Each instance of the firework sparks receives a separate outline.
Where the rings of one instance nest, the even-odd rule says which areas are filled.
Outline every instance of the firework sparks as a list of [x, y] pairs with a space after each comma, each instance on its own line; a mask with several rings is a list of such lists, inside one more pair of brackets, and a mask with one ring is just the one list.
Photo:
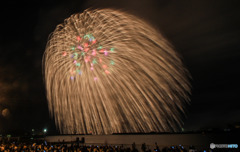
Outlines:
[[136, 17], [123, 12], [109, 9], [103, 9], [101, 10], [87, 10], [80, 14], [76, 14], [69, 17], [63, 24], [58, 25], [48, 41], [43, 60], [44, 73], [50, 113], [54, 116], [56, 123], [59, 128], [61, 133], [68, 134], [85, 134], [89, 133], [98, 134], [125, 133], [132, 132], [154, 132], [177, 131], [182, 125], [182, 115], [184, 111], [185, 104], [189, 101], [190, 85], [188, 81], [188, 73], [174, 50], [161, 34], [144, 22]]

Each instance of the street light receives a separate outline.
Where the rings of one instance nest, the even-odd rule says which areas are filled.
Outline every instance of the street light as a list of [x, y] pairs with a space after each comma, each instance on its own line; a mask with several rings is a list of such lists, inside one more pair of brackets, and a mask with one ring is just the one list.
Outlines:
[[47, 133], [47, 129], [46, 128], [42, 131], [45, 133]]

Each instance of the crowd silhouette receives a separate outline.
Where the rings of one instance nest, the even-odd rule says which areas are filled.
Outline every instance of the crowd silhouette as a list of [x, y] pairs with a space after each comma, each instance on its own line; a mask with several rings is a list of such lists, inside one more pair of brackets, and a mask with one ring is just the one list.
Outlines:
[[140, 148], [135, 148], [137, 147], [135, 143], [134, 143], [130, 146], [127, 147], [123, 145], [119, 146], [109, 145], [100, 145], [102, 146], [94, 145], [88, 145], [76, 143], [67, 143], [69, 144], [63, 143], [47, 143], [46, 141], [39, 143], [31, 143], [15, 142], [1, 143], [0, 141], [0, 152], [226, 152], [224, 151], [231, 152], [239, 152], [239, 149], [210, 149], [204, 149], [206, 150], [201, 149], [199, 150], [195, 148], [190, 146], [191, 147], [185, 148], [186, 147], [180, 145], [176, 146], [170, 146], [161, 148], [160, 149], [156, 142], [155, 144], [155, 148], [151, 150], [145, 143], [142, 144]]

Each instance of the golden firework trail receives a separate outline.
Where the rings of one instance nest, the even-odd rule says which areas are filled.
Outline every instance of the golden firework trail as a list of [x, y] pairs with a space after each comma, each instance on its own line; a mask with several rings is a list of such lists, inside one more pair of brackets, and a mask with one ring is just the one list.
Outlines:
[[156, 30], [140, 19], [134, 16], [121, 11], [110, 9], [99, 9], [95, 10], [87, 10], [80, 14], [75, 14], [65, 20], [63, 24], [58, 25], [50, 37], [43, 58], [43, 70], [45, 81], [49, 110], [62, 134], [106, 134], [119, 133], [142, 132], [162, 132], [177, 131], [183, 124], [182, 117], [185, 112], [185, 106], [189, 101], [190, 85], [188, 80], [189, 76], [188, 72], [184, 67], [181, 60], [166, 39]]

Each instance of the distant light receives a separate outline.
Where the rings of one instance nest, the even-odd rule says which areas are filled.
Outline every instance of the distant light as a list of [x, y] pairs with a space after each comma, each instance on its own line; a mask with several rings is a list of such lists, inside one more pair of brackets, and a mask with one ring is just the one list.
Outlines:
[[83, 50], [82, 46], [78, 45], [77, 48], [81, 50]]
[[73, 46], [72, 45], [71, 50], [75, 50], [75, 46]]
[[32, 133], [33, 132], [36, 130], [32, 129]]
[[84, 43], [84, 47], [88, 47], [88, 43]]
[[66, 56], [67, 54], [67, 52], [65, 50], [63, 53], [63, 56]]
[[235, 125], [235, 128], [240, 128], [240, 125]]
[[181, 128], [181, 131], [184, 132], [184, 128]]
[[111, 60], [110, 63], [112, 65], [114, 65], [115, 64], [113, 60]]
[[81, 37], [79, 36], [77, 36], [77, 41], [80, 41], [81, 39]]
[[95, 56], [96, 56], [96, 50], [94, 48], [92, 51], [92, 55]]
[[111, 73], [107, 70], [105, 70], [106, 75], [107, 74], [109, 74]]
[[92, 42], [92, 44], [95, 44], [96, 43], [96, 39], [95, 38]]
[[108, 54], [107, 50], [104, 50], [104, 55], [107, 56]]
[[89, 50], [89, 48], [85, 48], [84, 51], [84, 52], [88, 52]]
[[105, 65], [101, 66], [105, 69], [107, 68], [107, 65]]
[[110, 51], [113, 52], [114, 52], [114, 48], [111, 48]]
[[45, 134], [47, 131], [47, 129], [42, 130], [44, 131]]
[[93, 64], [97, 64], [97, 60], [94, 58], [92, 62]]

